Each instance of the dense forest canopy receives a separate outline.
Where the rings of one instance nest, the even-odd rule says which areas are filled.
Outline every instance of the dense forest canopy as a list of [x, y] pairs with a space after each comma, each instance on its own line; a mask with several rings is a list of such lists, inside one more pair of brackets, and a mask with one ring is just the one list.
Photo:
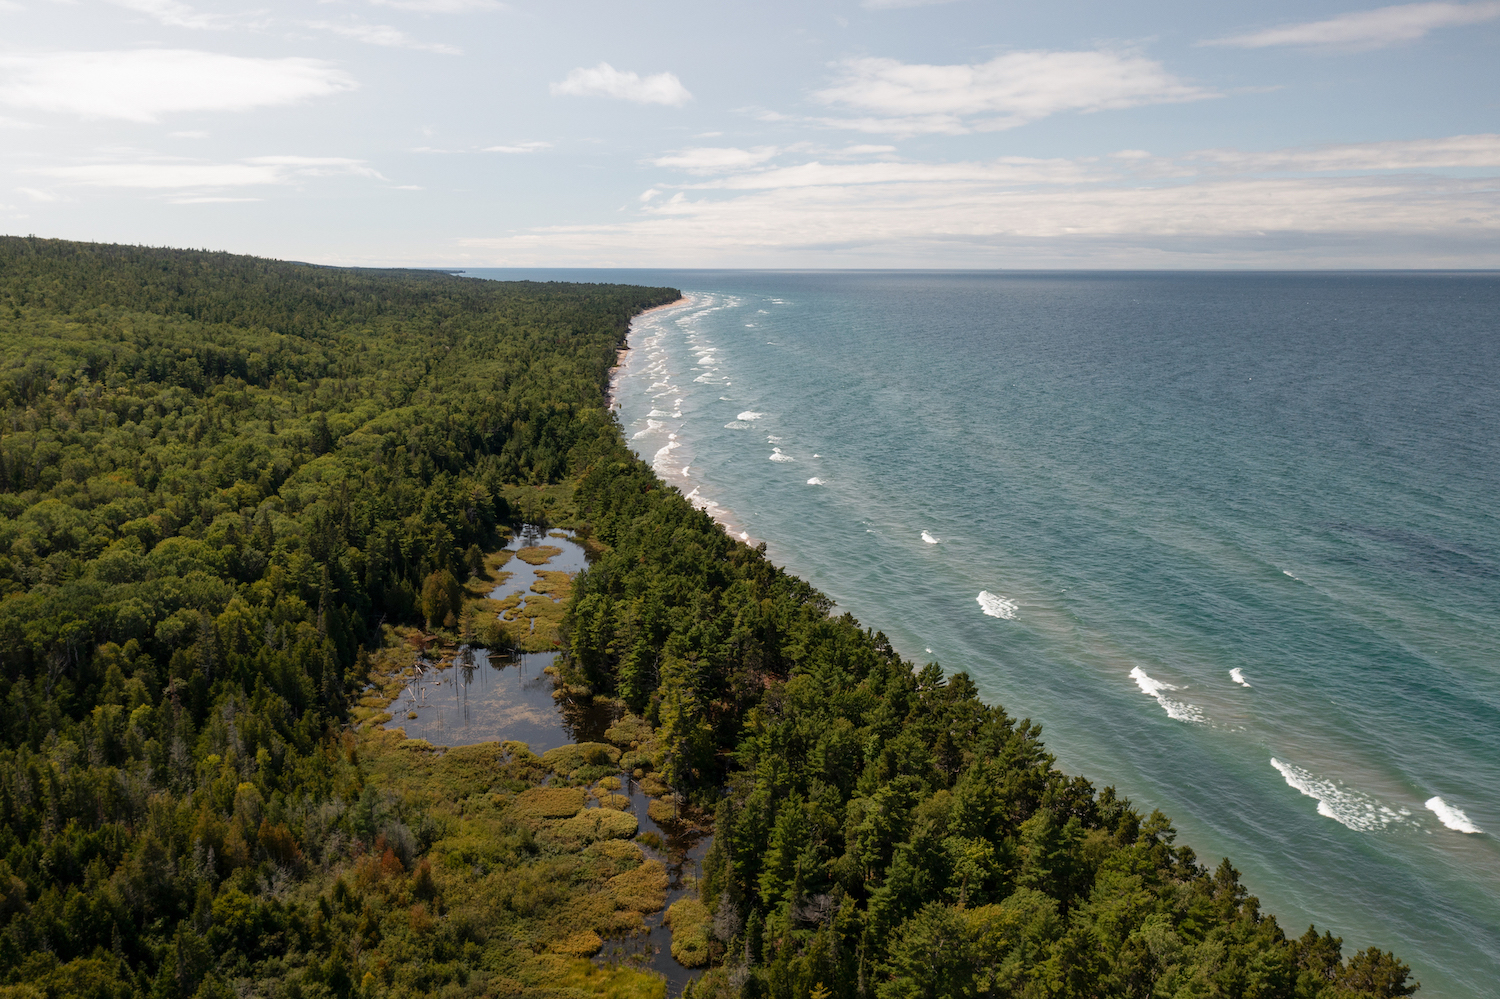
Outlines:
[[1034, 726], [981, 703], [968, 676], [903, 663], [886, 642], [718, 527], [629, 453], [604, 403], [609, 370], [633, 314], [678, 298], [675, 289], [473, 281], [438, 272], [332, 269], [215, 253], [2, 238], [0, 245], [0, 809], [0, 990], [18, 996], [303, 997], [660, 994], [638, 974], [593, 977], [585, 957], [601, 936], [638, 926], [658, 875], [631, 846], [564, 835], [541, 801], [598, 780], [621, 752], [563, 763], [510, 748], [441, 753], [402, 748], [351, 722], [351, 705], [400, 655], [390, 625], [453, 626], [456, 586], [499, 543], [502, 526], [541, 513], [506, 501], [506, 488], [551, 484], [570, 496], [565, 513], [599, 553], [569, 598], [565, 679], [579, 693], [621, 702], [629, 759], [716, 817], [695, 920], [680, 920], [716, 967], [694, 987], [700, 997], [1082, 996], [1383, 997], [1411, 994], [1406, 966], [1375, 948], [1346, 959], [1329, 933], [1287, 938], [1223, 861], [1212, 873], [1174, 840], [1168, 821], [1056, 770]]

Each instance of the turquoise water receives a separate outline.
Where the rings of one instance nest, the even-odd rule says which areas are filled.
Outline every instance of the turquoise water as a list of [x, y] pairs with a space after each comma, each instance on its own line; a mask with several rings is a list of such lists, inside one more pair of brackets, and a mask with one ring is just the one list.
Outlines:
[[1289, 933], [1315, 923], [1344, 937], [1346, 953], [1377, 943], [1412, 963], [1428, 997], [1492, 996], [1500, 979], [1500, 334], [1500, 277], [1475, 274], [1271, 275], [625, 272], [526, 272], [525, 277], [634, 281], [683, 287], [693, 303], [638, 319], [615, 395], [627, 437], [662, 476], [869, 625], [883, 630], [907, 657], [970, 672], [987, 698], [1040, 723], [1061, 768], [1116, 787], [1144, 809], [1161, 808], [1207, 864], [1227, 854]]

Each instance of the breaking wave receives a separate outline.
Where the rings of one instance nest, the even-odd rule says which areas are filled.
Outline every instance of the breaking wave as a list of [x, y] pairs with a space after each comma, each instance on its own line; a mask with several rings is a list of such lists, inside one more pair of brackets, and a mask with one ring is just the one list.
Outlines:
[[1202, 710], [1196, 706], [1169, 696], [1166, 692], [1180, 690], [1178, 686], [1157, 680], [1148, 675], [1140, 666], [1132, 669], [1130, 676], [1144, 694], [1153, 697], [1172, 719], [1195, 724], [1204, 724], [1207, 720]]
[[1244, 677], [1240, 668], [1237, 667], [1230, 670], [1230, 676], [1233, 681], [1238, 684], [1245, 687], [1251, 687], [1251, 685]]
[[1015, 619], [1018, 607], [1015, 602], [1004, 597], [995, 595], [986, 590], [980, 592], [976, 599], [985, 615], [1006, 620], [1011, 620]]
[[1473, 823], [1463, 811], [1446, 803], [1442, 797], [1434, 796], [1425, 802], [1425, 807], [1436, 814], [1443, 825], [1450, 829], [1467, 834], [1481, 834], [1483, 830]]
[[1270, 763], [1281, 774], [1288, 785], [1316, 801], [1318, 813], [1356, 831], [1365, 832], [1378, 832], [1393, 824], [1404, 821], [1405, 815], [1389, 808], [1370, 795], [1346, 787], [1337, 781], [1319, 777], [1305, 770], [1272, 757]]

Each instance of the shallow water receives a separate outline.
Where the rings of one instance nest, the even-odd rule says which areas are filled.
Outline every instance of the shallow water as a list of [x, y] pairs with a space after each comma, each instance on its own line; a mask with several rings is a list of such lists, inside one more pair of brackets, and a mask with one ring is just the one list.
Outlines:
[[1344, 937], [1346, 954], [1377, 943], [1411, 963], [1427, 997], [1491, 997], [1500, 978], [1500, 519], [1500, 282], [1493, 274], [1153, 274], [511, 272], [502, 276], [674, 284], [695, 297], [692, 306], [638, 319], [615, 395], [627, 439], [663, 477], [891, 640], [908, 657], [969, 671], [987, 699], [1040, 722], [1062, 768], [1117, 787], [1145, 810], [1160, 807], [1209, 866], [1227, 854], [1288, 933], [1314, 922]]
[[668, 996], [680, 995], [687, 983], [701, 976], [705, 969], [690, 969], [680, 964], [670, 953], [671, 930], [662, 924], [666, 911], [677, 901], [696, 892], [696, 884], [702, 873], [702, 861], [711, 846], [712, 837], [690, 822], [658, 823], [648, 815], [649, 798], [628, 774], [623, 774], [621, 791], [630, 801], [629, 809], [637, 816], [641, 833], [658, 836], [659, 847], [640, 843], [648, 858], [660, 860], [667, 868], [670, 877], [664, 909], [644, 917], [646, 932], [629, 937], [608, 939], [594, 961], [600, 965], [631, 964], [646, 967], [661, 974], [668, 980]]
[[[485, 648], [460, 647], [451, 665], [424, 661], [423, 670], [390, 708], [394, 718], [387, 727], [404, 729], [408, 737], [447, 747], [498, 741], [523, 741], [536, 755], [561, 746], [585, 742], [603, 742], [606, 730], [621, 716], [616, 707], [555, 697], [556, 683], [548, 670], [558, 653], [535, 653], [493, 658]], [[627, 938], [609, 939], [594, 960], [599, 964], [626, 963], [654, 971], [666, 977], [670, 997], [680, 995], [687, 983], [704, 972], [682, 966], [670, 953], [671, 930], [663, 925], [666, 908], [694, 891], [712, 837], [690, 822], [657, 823], [648, 813], [649, 798], [629, 774], [621, 773], [622, 790], [639, 822], [640, 834], [654, 834], [659, 845], [640, 844], [648, 857], [663, 862], [670, 878], [664, 909], [644, 916], [646, 931]], [[551, 599], [529, 591], [541, 571], [562, 571], [575, 574], [587, 566], [584, 550], [565, 532], [549, 532], [528, 524], [507, 546], [509, 550], [552, 544], [563, 551], [537, 567], [513, 558], [504, 567], [510, 574], [489, 593], [497, 601], [518, 593], [525, 599]]]
[[[492, 657], [485, 648], [460, 648], [451, 664], [424, 663], [424, 669], [390, 708], [393, 719], [386, 727], [403, 728], [409, 738], [424, 739], [438, 746], [470, 745], [495, 740], [525, 741], [535, 754], [575, 742], [602, 741], [603, 733], [619, 715], [609, 707], [554, 698], [555, 682], [545, 670], [554, 663], [555, 652]], [[563, 532], [551, 532], [527, 524], [507, 546], [509, 550], [548, 544], [563, 550], [537, 567], [513, 557], [503, 568], [509, 574], [489, 594], [496, 600], [518, 593], [525, 599], [551, 599], [529, 591], [541, 570], [576, 573], [586, 567], [585, 550]]]

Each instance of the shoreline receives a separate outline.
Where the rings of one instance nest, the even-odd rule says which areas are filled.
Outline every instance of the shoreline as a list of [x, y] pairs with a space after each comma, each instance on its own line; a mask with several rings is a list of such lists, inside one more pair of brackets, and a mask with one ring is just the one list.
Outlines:
[[615, 396], [615, 385], [619, 369], [623, 366], [625, 358], [631, 349], [628, 340], [636, 319], [656, 312], [691, 306], [695, 302], [691, 295], [685, 294], [676, 301], [649, 308], [631, 317], [627, 330], [627, 341], [625, 346], [617, 348], [615, 364], [609, 369], [609, 380], [604, 393], [606, 412], [612, 412], [618, 408]]
[[[663, 483], [679, 490], [690, 504], [708, 514], [713, 521], [720, 526], [731, 539], [753, 545], [754, 541], [726, 508], [715, 501], [702, 497], [700, 493], [701, 484], [684, 493], [680, 484], [667, 481], [644, 454], [638, 453], [627, 436], [626, 443], [640, 460], [652, 466], [653, 471]], [[606, 395], [607, 411], [619, 414], [620, 403], [616, 397], [617, 382], [622, 372], [626, 357], [633, 348], [628, 344], [618, 349], [616, 363], [610, 370], [610, 380]], [[692, 294], [685, 294], [677, 301], [645, 310], [630, 320], [633, 326], [635, 319], [653, 312], [677, 308], [690, 307], [698, 303]]]

